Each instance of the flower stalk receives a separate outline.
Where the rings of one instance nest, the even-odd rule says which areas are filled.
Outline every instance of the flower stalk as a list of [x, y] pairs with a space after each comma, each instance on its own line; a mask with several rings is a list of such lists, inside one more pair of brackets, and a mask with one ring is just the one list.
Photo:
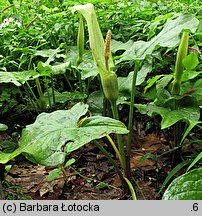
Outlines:
[[[106, 37], [106, 41], [104, 41], [99, 25], [94, 8], [93, 4], [89, 3], [84, 5], [78, 5], [71, 8], [81, 13], [84, 17], [87, 23], [88, 30], [89, 36], [90, 48], [91, 48], [94, 61], [96, 64], [101, 80], [102, 87], [105, 97], [109, 100], [113, 112], [114, 118], [118, 120], [119, 118], [116, 102], [118, 98], [118, 86], [117, 75], [113, 71], [114, 65], [111, 54], [110, 50], [111, 36], [111, 31], [109, 30]], [[125, 176], [126, 170], [125, 159], [124, 148], [121, 135], [117, 135], [118, 143], [118, 149], [120, 153], [122, 167]]]
[[76, 63], [77, 66], [82, 62], [84, 50], [84, 28], [83, 19], [81, 15], [80, 14], [79, 21], [79, 26], [77, 40], [77, 45], [78, 55]]

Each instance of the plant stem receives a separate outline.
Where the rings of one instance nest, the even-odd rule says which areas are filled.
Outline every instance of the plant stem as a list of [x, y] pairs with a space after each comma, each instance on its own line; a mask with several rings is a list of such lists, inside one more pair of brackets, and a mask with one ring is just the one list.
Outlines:
[[115, 162], [112, 158], [108, 151], [106, 151], [106, 150], [98, 141], [94, 140], [94, 142], [96, 146], [97, 147], [98, 147], [100, 151], [104, 154], [114, 167], [118, 174], [121, 179], [123, 179], [123, 177], [122, 173], [117, 164], [116, 162], [115, 164]]
[[117, 148], [114, 142], [108, 134], [106, 132], [106, 136], [112, 146], [118, 157], [121, 164], [122, 168], [124, 167], [122, 159], [120, 153]]
[[140, 192], [143, 199], [144, 200], [146, 200], [145, 196], [137, 181], [133, 178], [134, 183], [137, 185], [139, 192]]
[[40, 101], [40, 108], [44, 110], [46, 109], [46, 105], [43, 94], [41, 86], [39, 79], [40, 78], [36, 78], [36, 82], [37, 90], [39, 95]]
[[50, 76], [51, 82], [52, 95], [53, 99], [53, 107], [55, 107], [56, 103], [55, 95], [54, 86], [53, 77], [51, 73], [51, 78]]
[[71, 91], [75, 91], [74, 90], [66, 74], [64, 74], [65, 79], [70, 88]]
[[140, 62], [138, 61], [136, 61], [135, 64], [134, 72], [133, 76], [132, 85], [131, 97], [130, 104], [129, 116], [128, 129], [129, 130], [127, 143], [127, 147], [126, 162], [127, 162], [126, 167], [126, 177], [129, 178], [130, 176], [130, 154], [131, 148], [132, 136], [133, 120], [134, 105], [134, 101], [136, 89], [136, 84], [137, 74], [139, 67]]
[[[34, 100], [30, 97], [33, 104], [34, 102], [36, 109], [41, 107], [40, 106], [40, 105], [35, 94], [32, 89], [28, 82], [27, 81], [25, 82], [28, 88], [28, 92], [32, 93], [31, 94], [34, 99]], [[34, 101], [35, 99], [35, 103]]]
[[[99, 183], [106, 183], [98, 180], [96, 180], [92, 178], [87, 177], [83, 175], [71, 166], [69, 167], [77, 174], [81, 177], [85, 179], [86, 180], [95, 181]], [[113, 188], [117, 189], [118, 188], [112, 185], [108, 184], [107, 185], [107, 186]]]
[[133, 200], [137, 200], [136, 194], [133, 186], [131, 182], [125, 177], [124, 178], [125, 180], [128, 185], [129, 189], [130, 189], [131, 195]]
[[50, 92], [49, 91], [47, 78], [45, 76], [45, 87], [48, 95], [49, 107], [50, 109], [51, 107], [51, 103]]
[[[122, 165], [124, 176], [126, 176], [126, 162], [125, 158], [124, 147], [122, 139], [122, 136], [119, 134], [117, 134], [118, 146], [118, 148], [119, 150], [122, 163]], [[111, 103], [112, 112], [113, 112], [114, 119], [119, 120], [118, 110], [117, 108], [116, 101], [111, 102], [113, 101], [109, 102]]]
[[82, 83], [81, 75], [79, 71], [77, 69], [77, 77], [79, 81], [79, 89], [81, 93], [83, 92]]

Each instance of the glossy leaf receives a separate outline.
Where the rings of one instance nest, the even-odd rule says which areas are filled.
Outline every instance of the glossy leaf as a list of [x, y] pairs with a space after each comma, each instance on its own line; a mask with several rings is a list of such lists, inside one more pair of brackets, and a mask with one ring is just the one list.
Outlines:
[[100, 116], [90, 117], [83, 122], [81, 126], [78, 123], [79, 119], [86, 114], [88, 109], [88, 105], [78, 103], [69, 110], [58, 110], [51, 113], [41, 113], [33, 124], [29, 125], [24, 129], [23, 129], [21, 137], [19, 141], [19, 148], [11, 153], [0, 153], [0, 163], [7, 163], [11, 159], [23, 152], [27, 159], [35, 163], [41, 164], [47, 166], [57, 166], [64, 163], [66, 155], [71, 152], [77, 149], [95, 139], [98, 139], [103, 137], [107, 134], [114, 133], [123, 134], [128, 132], [124, 124], [119, 121], [109, 118]]
[[[131, 93], [132, 87], [132, 78], [134, 73], [132, 70], [132, 73], [131, 71], [127, 77], [118, 77], [119, 89], [120, 92], [124, 92], [125, 91], [129, 93]], [[142, 84], [145, 81], [147, 74], [151, 72], [152, 70], [152, 66], [151, 62], [147, 61], [145, 61], [143, 65], [139, 71], [138, 70], [136, 84], [137, 86]]]
[[174, 179], [168, 187], [164, 194], [162, 198], [164, 200], [201, 200], [202, 198], [202, 168], [197, 168]]
[[6, 131], [8, 128], [8, 126], [4, 124], [0, 123], [0, 131]]
[[201, 71], [184, 71], [182, 76], [182, 80], [180, 81], [185, 82], [195, 78], [196, 77], [202, 73]]
[[54, 65], [46, 64], [48, 63], [39, 62], [37, 66], [38, 71], [39, 71], [41, 76], [50, 76], [52, 73], [53, 75], [64, 74], [66, 72], [67, 68], [71, 67], [70, 66], [70, 62], [68, 61], [63, 63], [58, 63]]
[[177, 110], [171, 110], [170, 108], [166, 108], [149, 104], [147, 105], [143, 105], [135, 104], [135, 105], [142, 114], [146, 114], [150, 116], [154, 116], [157, 114], [161, 115], [162, 119], [161, 124], [161, 129], [163, 129], [167, 128], [171, 126], [177, 122], [181, 120], [185, 121], [186, 123], [191, 124], [199, 119], [200, 115], [200, 112], [198, 108], [196, 107], [183, 107]]
[[81, 79], [85, 80], [86, 79], [90, 77], [94, 77], [98, 75], [98, 70], [96, 66], [92, 57], [92, 53], [88, 50], [84, 50], [83, 57], [82, 56], [82, 61], [77, 67], [76, 64], [77, 56], [78, 56], [76, 47], [71, 47], [66, 55], [65, 60], [71, 62], [71, 66], [77, 70], [79, 70], [79, 71], [81, 75]]
[[117, 51], [122, 50], [126, 50], [130, 48], [133, 44], [134, 42], [131, 40], [130, 40], [125, 43], [124, 43], [120, 41], [112, 40], [111, 43], [111, 52], [114, 53]]
[[76, 134], [77, 140], [74, 142], [70, 142], [65, 148], [66, 153], [69, 153], [79, 148], [85, 144], [93, 140], [102, 138], [103, 137], [107, 134], [114, 133], [120, 134], [124, 134], [128, 133], [128, 131], [123, 123], [114, 119], [106, 117], [100, 116], [92, 116], [83, 121], [82, 125], [81, 126]]
[[16, 86], [20, 86], [26, 82], [27, 81], [33, 79], [33, 77], [39, 76], [38, 75], [38, 73], [33, 70], [28, 70], [30, 71], [16, 72], [8, 72], [0, 71], [0, 83], [12, 83], [16, 85]]
[[34, 56], [40, 56], [46, 58], [51, 58], [49, 57], [53, 56], [53, 52], [54, 54], [55, 55], [60, 52], [62, 51], [59, 49], [45, 49], [43, 50], [34, 50], [33, 53], [34, 51]]
[[171, 126], [172, 125], [181, 120], [185, 121], [186, 123], [190, 124], [196, 121], [200, 118], [200, 112], [198, 108], [196, 107], [186, 107], [175, 110], [174, 110], [168, 113], [167, 116], [162, 116], [161, 128], [164, 129]]
[[199, 64], [199, 60], [198, 59], [197, 54], [192, 52], [192, 53], [185, 57], [182, 61], [182, 62], [184, 66], [187, 70], [191, 70], [195, 69], [195, 67]]
[[92, 93], [91, 93], [88, 98], [87, 103], [89, 106], [89, 108], [92, 114], [95, 115], [102, 115], [103, 111], [103, 104], [104, 96], [102, 92], [103, 91], [96, 91]]
[[190, 14], [186, 13], [181, 15], [177, 18], [173, 20], [168, 20], [165, 25], [162, 31], [156, 36], [149, 41], [147, 42], [142, 41], [138, 41], [134, 42], [133, 46], [124, 52], [119, 62], [123, 61], [132, 60], [143, 60], [148, 55], [150, 55], [157, 46], [165, 47], [169, 47], [169, 48], [177, 46], [180, 41], [180, 34], [182, 30], [188, 29], [193, 33], [195, 32], [197, 28], [199, 23], [198, 19], [197, 19]]

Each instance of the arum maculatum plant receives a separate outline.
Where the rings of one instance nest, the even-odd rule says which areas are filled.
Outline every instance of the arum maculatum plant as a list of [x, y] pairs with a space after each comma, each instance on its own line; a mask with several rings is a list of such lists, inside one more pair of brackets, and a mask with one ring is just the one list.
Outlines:
[[[179, 96], [180, 94], [180, 90], [181, 82], [183, 74], [184, 68], [183, 64], [183, 60], [187, 55], [188, 49], [189, 33], [185, 31], [182, 34], [181, 40], [180, 43], [177, 54], [175, 66], [174, 79], [172, 84], [171, 95], [175, 96]], [[181, 134], [180, 133], [180, 122], [177, 122], [174, 126], [174, 145], [177, 146], [180, 141]], [[175, 99], [174, 104], [174, 109], [178, 108], [177, 107], [177, 102]]]
[[[111, 54], [110, 50], [111, 34], [112, 34], [110, 30], [108, 31], [106, 36], [106, 40], [104, 41], [99, 25], [93, 5], [89, 3], [85, 5], [80, 5], [72, 7], [72, 10], [75, 10], [81, 13], [84, 17], [87, 23], [88, 29], [90, 46], [92, 51], [93, 58], [99, 72], [101, 82], [102, 86], [103, 92], [106, 98], [110, 102], [114, 118], [119, 121], [118, 109], [117, 108], [116, 102], [118, 98], [118, 85], [117, 76], [115, 72], [113, 71], [114, 65]], [[131, 193], [133, 194], [133, 198], [135, 198], [134, 191], [131, 187], [132, 185], [127, 178], [128, 174], [126, 163], [126, 158], [124, 150], [124, 147], [121, 135], [117, 135], [118, 143], [118, 150], [113, 141], [107, 136], [119, 159], [123, 170], [122, 180], [125, 180], [130, 189]], [[103, 150], [103, 148], [96, 141], [96, 144], [109, 159], [109, 155], [107, 156], [107, 152]], [[83, 41], [83, 39], [80, 33], [79, 36]], [[83, 46], [81, 42], [79, 46]], [[78, 48], [79, 51], [82, 48]], [[80, 27], [79, 30], [80, 32]]]

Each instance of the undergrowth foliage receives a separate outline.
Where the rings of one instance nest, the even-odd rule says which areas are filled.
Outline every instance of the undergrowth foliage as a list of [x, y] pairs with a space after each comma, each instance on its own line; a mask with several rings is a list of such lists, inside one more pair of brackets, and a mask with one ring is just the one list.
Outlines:
[[[171, 149], [168, 154], [172, 153], [173, 167], [159, 190], [159, 195], [175, 174], [184, 167], [188, 166], [186, 173], [172, 182], [163, 195], [163, 199], [202, 199], [202, 187], [200, 162], [202, 157], [201, 151], [197, 149], [193, 154], [186, 158], [181, 155], [184, 146], [196, 142], [201, 146], [201, 138], [197, 132], [201, 130], [201, 118], [202, 94], [201, 87], [202, 81], [200, 64], [202, 39], [201, 3], [197, 1], [190, 1], [186, 4], [182, 1], [159, 1], [155, 4], [151, 1], [91, 1], [87, 3], [83, 1], [15, 1], [3, 1], [0, 7], [0, 107], [0, 131], [18, 135], [18, 143], [12, 146], [5, 145], [0, 142], [0, 163], [5, 164], [22, 154], [31, 162], [48, 166], [55, 167], [49, 177], [49, 181], [54, 180], [61, 172], [65, 176], [64, 169], [76, 162], [74, 158], [69, 158], [70, 153], [91, 142], [95, 144], [113, 165], [122, 182], [123, 189], [131, 194], [133, 200], [137, 199], [131, 175], [130, 161], [133, 130], [133, 125], [136, 120], [135, 112], [142, 116], [150, 116], [150, 124], [145, 130], [152, 129], [156, 124], [160, 131], [172, 133], [173, 137], [166, 137], [170, 143]], [[119, 161], [119, 164], [104, 147], [99, 140], [106, 137]], [[126, 127], [119, 115], [123, 108], [128, 110]], [[192, 182], [186, 191], [176, 190], [189, 181]], [[148, 158], [155, 159], [157, 155], [145, 154], [140, 161]], [[21, 116], [28, 116], [29, 122], [19, 123]], [[112, 139], [111, 134], [116, 134], [117, 143]], [[199, 185], [195, 188], [194, 181], [199, 181]], [[127, 141], [123, 141], [123, 133], [127, 137]], [[195, 195], [189, 191], [199, 191]], [[184, 196], [177, 194], [183, 192]]]

